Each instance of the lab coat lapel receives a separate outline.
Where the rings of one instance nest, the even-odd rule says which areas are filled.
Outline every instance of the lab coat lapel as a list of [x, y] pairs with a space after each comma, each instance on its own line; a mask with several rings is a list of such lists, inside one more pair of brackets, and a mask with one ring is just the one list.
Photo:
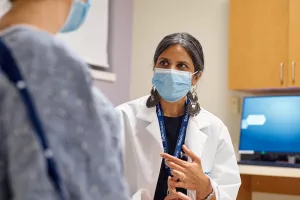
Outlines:
[[[159, 125], [156, 113], [156, 109], [155, 107], [151, 108], [148, 108], [144, 105], [143, 105], [137, 115], [137, 119], [138, 118], [150, 123], [144, 128], [150, 133], [150, 134], [157, 144], [157, 147], [159, 147], [160, 152], [163, 152], [162, 140], [161, 137]], [[143, 133], [141, 132], [141, 134], [145, 134]], [[152, 141], [147, 141], [150, 142]]]
[[198, 116], [190, 118], [187, 130], [186, 138], [185, 143], [189, 149], [191, 149], [195, 154], [201, 158], [204, 147], [208, 136], [202, 131], [202, 130], [208, 126], [209, 126], [209, 123], [206, 118], [204, 118], [201, 113]]
[[161, 148], [161, 151], [159, 152], [163, 152], [163, 149], [161, 136], [160, 131], [159, 124], [157, 118], [155, 121], [155, 119], [149, 124], [150, 125], [146, 127], [146, 130], [152, 135], [154, 139]]
[[[142, 129], [137, 133], [139, 138], [144, 138], [140, 140], [142, 146], [147, 146], [150, 148], [145, 150], [147, 153], [142, 156], [140, 160], [141, 160], [140, 167], [141, 165], [142, 179], [143, 187], [147, 189], [149, 193], [154, 195], [157, 181], [159, 175], [161, 163], [162, 159], [159, 154], [163, 152], [163, 147], [161, 138], [159, 125], [156, 113], [156, 108], [146, 108], [146, 102], [143, 102], [143, 105], [141, 105], [138, 113], [137, 118], [144, 121], [145, 125], [143, 126], [144, 130]], [[152, 195], [151, 199], [155, 198]]]

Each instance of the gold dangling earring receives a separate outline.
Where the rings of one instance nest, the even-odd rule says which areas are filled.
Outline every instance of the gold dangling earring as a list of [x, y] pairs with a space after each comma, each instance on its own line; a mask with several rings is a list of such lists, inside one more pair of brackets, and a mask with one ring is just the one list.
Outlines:
[[157, 91], [154, 86], [153, 88], [152, 86], [151, 94], [147, 100], [146, 105], [149, 109], [150, 108], [155, 107], [159, 102], [159, 96]]
[[194, 87], [191, 93], [191, 90], [187, 95], [188, 98], [190, 102], [189, 101], [188, 107], [188, 111], [189, 115], [193, 117], [198, 115], [200, 113], [201, 109], [200, 105], [198, 101], [198, 97], [196, 92]]

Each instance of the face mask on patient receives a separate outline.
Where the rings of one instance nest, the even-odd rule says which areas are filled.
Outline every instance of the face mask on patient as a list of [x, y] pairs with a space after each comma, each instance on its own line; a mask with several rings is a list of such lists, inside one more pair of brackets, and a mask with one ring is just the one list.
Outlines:
[[60, 31], [61, 33], [65, 33], [74, 31], [80, 28], [80, 27], [84, 22], [87, 16], [90, 9], [91, 4], [90, 3], [91, 0], [87, 0], [84, 2], [81, 0], [73, 0], [68, 18], [67, 18], [66, 22]]
[[9, 0], [0, 0], [0, 19], [10, 10], [11, 6], [11, 4]]

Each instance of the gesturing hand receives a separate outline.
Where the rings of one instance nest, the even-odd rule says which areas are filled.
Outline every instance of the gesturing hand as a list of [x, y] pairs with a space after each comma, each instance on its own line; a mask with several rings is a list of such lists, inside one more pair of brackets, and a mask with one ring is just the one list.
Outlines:
[[[201, 161], [193, 152], [184, 145], [183, 150], [187, 156], [188, 156], [192, 159], [191, 163], [181, 160], [175, 157], [165, 153], [161, 153], [161, 157], [165, 159], [166, 165], [171, 169], [171, 173], [173, 176], [173, 178], [168, 180], [169, 186], [174, 188], [184, 188], [188, 190], [192, 190], [197, 192], [197, 198], [204, 199], [211, 193], [212, 189], [209, 178], [205, 175], [202, 168]], [[180, 193], [174, 193], [177, 195]]]
[[168, 195], [164, 200], [191, 200], [191, 198], [184, 194], [180, 192], [177, 192], [175, 187], [170, 186], [170, 180], [175, 178], [173, 177], [174, 178], [169, 177], [168, 180], [168, 190], [169, 194]]
[[191, 198], [184, 194], [180, 192], [175, 192], [177, 193], [173, 193], [167, 196], [164, 200], [191, 200]]

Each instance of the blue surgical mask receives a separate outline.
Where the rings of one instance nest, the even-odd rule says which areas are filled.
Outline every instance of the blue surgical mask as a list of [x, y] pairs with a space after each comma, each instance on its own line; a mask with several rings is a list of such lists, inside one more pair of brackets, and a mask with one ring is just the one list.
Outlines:
[[192, 74], [189, 72], [175, 70], [169, 69], [164, 69], [156, 68], [154, 74], [154, 78], [153, 76], [152, 83], [154, 87], [155, 87], [159, 94], [165, 101], [170, 102], [175, 102], [183, 98], [191, 90], [192, 86], [192, 76], [196, 73]]
[[90, 0], [85, 1], [87, 2], [83, 2], [80, 0], [71, 0], [73, 1], [69, 15], [66, 22], [60, 31], [62, 33], [70, 32], [78, 29], [84, 22], [87, 16], [90, 6]]

